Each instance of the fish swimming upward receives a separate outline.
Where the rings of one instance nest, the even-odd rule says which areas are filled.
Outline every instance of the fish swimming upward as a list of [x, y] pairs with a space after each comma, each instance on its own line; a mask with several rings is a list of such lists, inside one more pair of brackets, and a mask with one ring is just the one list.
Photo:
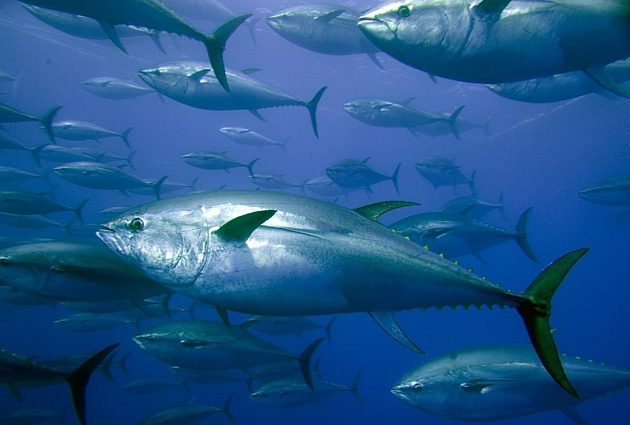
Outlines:
[[44, 366], [38, 365], [27, 359], [12, 355], [0, 350], [0, 385], [6, 385], [12, 393], [16, 393], [21, 384], [44, 382], [54, 380], [67, 382], [70, 387], [76, 414], [81, 424], [85, 424], [86, 420], [85, 389], [92, 373], [119, 344], [113, 344], [103, 349], [91, 357], [72, 372], [68, 373], [49, 368]]
[[379, 203], [352, 210], [327, 202], [284, 193], [257, 191], [219, 191], [196, 193], [143, 205], [103, 224], [97, 234], [103, 242], [127, 261], [172, 290], [223, 309], [255, 314], [279, 316], [303, 316], [366, 312], [399, 343], [417, 352], [422, 352], [401, 330], [393, 315], [400, 310], [448, 306], [495, 305], [514, 307], [523, 319], [537, 352], [549, 373], [570, 394], [577, 396], [563, 369], [549, 326], [551, 298], [570, 269], [589, 249], [580, 249], [569, 253], [549, 265], [522, 294], [515, 294], [498, 286], [398, 235], [375, 220], [386, 211], [413, 204], [399, 201]]
[[218, 80], [225, 90], [230, 91], [225, 75], [225, 67], [223, 61], [223, 53], [227, 39], [251, 14], [243, 14], [232, 18], [220, 26], [211, 35], [206, 35], [176, 15], [162, 3], [156, 0], [92, 0], [88, 1], [74, 0], [24, 0], [23, 3], [96, 19], [107, 35], [116, 46], [125, 51], [114, 25], [131, 25], [188, 37], [201, 42], [205, 45], [209, 58]]
[[405, 402], [427, 413], [452, 419], [477, 422], [490, 421], [500, 421], [551, 410], [560, 410], [579, 425], [589, 425], [575, 408], [581, 403], [630, 387], [630, 371], [563, 355], [562, 360], [566, 372], [580, 394], [580, 399], [571, 397], [555, 385], [540, 363], [532, 347], [522, 346], [497, 345], [476, 347], [454, 351], [436, 358], [410, 371], [390, 391]]

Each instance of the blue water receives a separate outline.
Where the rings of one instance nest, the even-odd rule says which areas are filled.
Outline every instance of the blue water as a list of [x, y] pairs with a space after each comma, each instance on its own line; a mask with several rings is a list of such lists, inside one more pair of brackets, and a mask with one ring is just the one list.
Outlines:
[[[373, 195], [360, 190], [338, 200], [339, 204], [352, 208], [381, 200], [402, 199], [421, 203], [413, 212], [434, 211], [454, 196], [468, 196], [467, 187], [436, 189], [415, 171], [413, 163], [437, 154], [454, 159], [466, 175], [477, 169], [477, 186], [481, 199], [495, 202], [503, 191], [506, 217], [494, 212], [485, 219], [497, 226], [512, 230], [521, 212], [533, 206], [528, 237], [542, 264], [533, 263], [511, 242], [485, 251], [488, 266], [467, 255], [460, 263], [516, 292], [524, 289], [546, 263], [573, 249], [591, 246], [591, 250], [570, 274], [555, 297], [552, 325], [561, 352], [629, 368], [630, 336], [625, 327], [630, 321], [628, 277], [630, 222], [610, 213], [615, 210], [585, 202], [576, 192], [600, 178], [630, 172], [629, 102], [591, 95], [564, 103], [541, 105], [523, 104], [502, 98], [481, 86], [440, 79], [434, 84], [427, 75], [379, 53], [386, 71], [379, 70], [367, 56], [327, 56], [302, 49], [281, 38], [261, 20], [256, 26], [257, 48], [245, 29], [239, 29], [229, 41], [224, 60], [230, 69], [261, 68], [256, 77], [298, 98], [309, 100], [321, 86], [328, 86], [318, 109], [320, 139], [315, 139], [305, 108], [281, 108], [261, 110], [265, 123], [246, 111], [215, 112], [195, 109], [155, 95], [120, 101], [102, 99], [80, 88], [80, 81], [101, 76], [134, 79], [138, 69], [170, 60], [205, 60], [205, 52], [200, 43], [167, 35], [160, 37], [168, 55], [163, 55], [149, 39], [122, 40], [130, 54], [125, 55], [109, 42], [77, 39], [46, 26], [23, 11], [16, 2], [0, 8], [0, 69], [11, 74], [23, 74], [13, 97], [11, 83], [0, 83], [0, 100], [38, 116], [54, 105], [64, 105], [56, 118], [90, 121], [119, 132], [134, 126], [129, 142], [138, 152], [133, 159], [135, 176], [155, 179], [167, 174], [173, 181], [188, 183], [199, 176], [198, 189], [255, 189], [243, 168], [231, 172], [198, 170], [182, 162], [180, 155], [197, 150], [228, 151], [229, 156], [246, 163], [259, 157], [255, 173], [284, 175], [287, 180], [298, 182], [324, 174], [325, 167], [342, 158], [370, 159], [370, 165], [389, 175], [402, 161], [399, 196], [390, 181], [373, 186]], [[529, 342], [520, 318], [513, 310], [437, 310], [402, 312], [397, 315], [404, 330], [429, 355], [422, 357], [393, 342], [365, 313], [339, 316], [332, 329], [332, 344], [323, 343], [315, 357], [321, 356], [321, 374], [326, 380], [349, 385], [360, 370], [364, 371], [360, 389], [366, 404], [360, 405], [348, 392], [321, 403], [290, 410], [272, 409], [249, 401], [244, 383], [209, 386], [191, 385], [190, 393], [178, 388], [154, 395], [130, 395], [120, 388], [126, 383], [142, 377], [171, 376], [167, 366], [150, 357], [130, 340], [137, 330], [132, 326], [90, 334], [67, 333], [52, 326], [52, 321], [72, 312], [62, 307], [11, 308], [0, 306], [0, 347], [27, 357], [46, 359], [72, 353], [88, 352], [119, 341], [118, 357], [131, 350], [127, 376], [114, 366], [114, 382], [108, 382], [97, 372], [88, 386], [88, 424], [135, 424], [153, 412], [195, 400], [195, 404], [221, 406], [230, 393], [236, 393], [231, 410], [238, 424], [366, 424], [421, 423], [425, 425], [455, 423], [411, 408], [389, 393], [391, 387], [404, 373], [436, 355], [464, 347], [485, 344], [525, 344]], [[436, 113], [450, 112], [466, 104], [460, 118], [482, 123], [490, 116], [491, 137], [478, 130], [463, 134], [460, 142], [451, 135], [435, 138], [413, 136], [408, 130], [370, 127], [348, 116], [340, 106], [345, 102], [362, 97], [377, 97], [400, 102], [414, 96], [413, 107]], [[55, 200], [72, 206], [89, 197], [84, 214], [87, 223], [100, 223], [99, 211], [110, 206], [133, 206], [152, 201], [151, 197], [92, 190], [70, 184], [52, 174]], [[71, 404], [69, 393], [63, 386], [23, 389], [24, 403], [17, 403], [5, 389], [0, 390], [0, 411], [30, 407], [45, 407], [58, 411]], [[629, 395], [622, 393], [583, 404], [579, 409], [591, 424], [627, 424]], [[278, 149], [236, 145], [217, 131], [224, 126], [246, 127], [288, 144], [286, 156]], [[298, 1], [238, 0], [232, 6], [233, 11], [251, 11], [260, 19]], [[6, 124], [9, 134], [31, 148], [48, 140], [36, 124]], [[0, 164], [42, 173], [27, 153], [2, 151]], [[302, 337], [265, 337], [272, 342], [298, 353], [322, 333], [313, 332]], [[574, 423], [558, 411], [512, 420], [512, 424], [530, 424], [532, 420], [560, 425]], [[0, 236], [64, 238], [63, 231], [26, 231], [1, 226]], [[95, 145], [113, 154], [128, 156], [129, 149], [116, 137]], [[407, 213], [400, 211], [383, 216], [382, 221], [389, 224]], [[219, 320], [211, 310], [199, 310], [196, 317]], [[49, 190], [41, 182], [21, 185], [35, 191]], [[191, 301], [177, 295], [172, 305], [187, 307]], [[66, 223], [72, 213], [61, 213], [50, 216]], [[206, 423], [229, 423], [219, 413]], [[363, 10], [373, 4], [359, 0], [353, 7]], [[209, 32], [213, 24], [195, 21], [199, 27]], [[247, 316], [231, 313], [232, 322], [238, 323]], [[143, 330], [158, 323], [154, 320], [141, 323]], [[77, 422], [73, 414], [66, 414], [69, 425]], [[60, 141], [63, 145], [78, 146], [83, 143]], [[324, 325], [331, 318], [315, 318]]]

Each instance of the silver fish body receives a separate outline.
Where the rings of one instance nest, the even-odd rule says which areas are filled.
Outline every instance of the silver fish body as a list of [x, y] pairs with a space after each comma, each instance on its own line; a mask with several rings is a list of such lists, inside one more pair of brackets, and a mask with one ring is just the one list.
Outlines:
[[620, 0], [587, 2], [578, 0], [554, 1], [527, 1], [523, 0], [501, 1], [485, 0], [474, 2], [470, 0], [406, 0], [381, 4], [360, 18], [359, 26], [370, 40], [386, 53], [406, 64], [434, 75], [462, 81], [482, 83], [502, 83], [523, 80], [601, 66], [630, 56], [630, 20], [627, 2]]
[[625, 174], [621, 175], [617, 175], [602, 179], [594, 183], [579, 191], [579, 196], [588, 201], [599, 204], [611, 206], [625, 206], [630, 205], [630, 175]]
[[394, 208], [411, 204], [396, 202], [382, 203], [351, 210], [326, 202], [284, 193], [255, 191], [220, 191], [196, 193], [140, 206], [104, 224], [97, 234], [105, 244], [144, 273], [180, 293], [221, 308], [255, 314], [283, 316], [301, 316], [359, 312], [368, 312], [389, 334], [406, 347], [420, 351], [399, 328], [393, 317], [395, 310], [464, 305], [498, 305], [515, 307], [524, 320], [539, 354], [545, 365], [560, 385], [573, 395], [577, 395], [563, 373], [548, 321], [552, 296], [570, 269], [588, 250], [582, 249], [566, 254], [547, 267], [521, 296], [497, 286], [393, 232], [375, 221], [378, 216]]
[[212, 69], [208, 63], [189, 61], [180, 61], [161, 64], [155, 67], [139, 70], [139, 77], [158, 92], [181, 103], [197, 108], [211, 110], [248, 110], [258, 116], [258, 109], [286, 106], [302, 106], [308, 109], [311, 119], [311, 123], [316, 136], [318, 134], [315, 114], [318, 103], [326, 87], [321, 88], [313, 98], [309, 101], [300, 100], [283, 92], [278, 89], [245, 74], [229, 71], [225, 74], [231, 88], [229, 93], [222, 89], [216, 77], [208, 73]]
[[374, 55], [380, 50], [364, 36], [357, 26], [359, 20], [360, 12], [346, 6], [327, 4], [307, 4], [288, 8], [280, 11], [266, 18], [267, 23], [274, 31], [287, 40], [303, 48], [320, 53], [334, 55], [344, 55], [366, 53], [379, 67], [381, 66]]
[[567, 356], [562, 357], [565, 370], [582, 397], [577, 399], [560, 390], [545, 372], [532, 347], [500, 345], [476, 347], [455, 351], [438, 357], [409, 372], [390, 391], [405, 402], [427, 413], [452, 419], [477, 422], [505, 420], [531, 414], [557, 409], [561, 410], [578, 423], [587, 423], [575, 409], [580, 403], [630, 387], [630, 371]]

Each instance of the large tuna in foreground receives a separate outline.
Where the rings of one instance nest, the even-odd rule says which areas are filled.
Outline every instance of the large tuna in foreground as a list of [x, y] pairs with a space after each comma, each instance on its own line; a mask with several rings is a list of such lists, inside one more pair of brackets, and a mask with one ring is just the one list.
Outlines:
[[566, 372], [580, 394], [580, 399], [571, 397], [555, 385], [540, 363], [532, 346], [505, 346], [477, 347], [454, 351], [439, 357], [409, 372], [390, 391], [405, 402], [429, 414], [465, 421], [502, 421], [522, 416], [556, 409], [560, 410], [580, 425], [589, 424], [576, 409], [577, 405], [585, 401], [603, 396], [630, 387], [630, 371], [566, 356], [562, 358]]
[[134, 209], [104, 224], [97, 234], [109, 247], [145, 273], [173, 290], [224, 309], [264, 315], [296, 316], [367, 312], [396, 340], [411, 349], [421, 352], [398, 326], [393, 315], [398, 310], [447, 306], [492, 305], [515, 307], [522, 317], [535, 347], [547, 369], [560, 385], [573, 395], [577, 395], [565, 375], [549, 326], [551, 298], [570, 269], [587, 250], [576, 250], [555, 261], [538, 276], [526, 291], [519, 295], [510, 292], [396, 234], [376, 221], [380, 215], [395, 208], [411, 204], [403, 202], [384, 202], [352, 210], [331, 203], [288, 194], [258, 191], [221, 191], [198, 193], [147, 204]]
[[486, 83], [501, 83], [528, 79], [602, 66], [630, 55], [630, 6], [626, 0], [559, 0], [545, 1], [509, 0], [408, 0], [389, 2], [370, 11], [360, 18], [359, 27], [376, 46], [401, 62], [434, 75], [462, 81]]

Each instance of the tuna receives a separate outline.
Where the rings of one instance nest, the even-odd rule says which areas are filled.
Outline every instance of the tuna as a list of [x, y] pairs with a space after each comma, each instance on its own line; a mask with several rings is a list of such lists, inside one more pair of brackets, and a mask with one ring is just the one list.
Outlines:
[[132, 25], [136, 27], [180, 35], [202, 42], [205, 46], [211, 63], [220, 84], [225, 90], [229, 91], [228, 83], [225, 77], [225, 67], [223, 61], [223, 52], [228, 38], [251, 14], [245, 14], [237, 16], [224, 23], [211, 34], [206, 35], [176, 15], [162, 3], [156, 0], [95, 0], [88, 2], [69, 0], [25, 0], [23, 3], [95, 19], [114, 44], [125, 51], [114, 25]]
[[221, 153], [203, 151], [199, 151], [186, 154], [181, 156], [182, 160], [192, 166], [208, 170], [223, 170], [229, 173], [229, 169], [243, 167], [249, 171], [250, 176], [253, 175], [253, 165], [260, 159], [257, 158], [247, 164], [241, 163]]
[[551, 410], [560, 410], [579, 425], [589, 424], [576, 409], [579, 404], [630, 387], [630, 371], [567, 356], [562, 356], [562, 362], [569, 378], [580, 395], [579, 399], [569, 396], [557, 386], [545, 371], [532, 347], [500, 345], [476, 347], [456, 351], [440, 356], [409, 372], [392, 388], [391, 392], [405, 402], [429, 414], [457, 420], [480, 422], [491, 421], [500, 421]]
[[399, 61], [433, 75], [463, 81], [481, 83], [504, 83], [587, 69], [595, 69], [630, 55], [630, 7], [625, 0], [590, 1], [574, 0], [550, 1], [504, 0], [400, 0], [380, 5], [360, 17], [358, 25], [367, 37], [379, 48]]
[[453, 135], [459, 139], [458, 116], [464, 106], [458, 108], [450, 114], [444, 114], [438, 115], [414, 109], [408, 105], [414, 99], [412, 98], [401, 103], [396, 103], [388, 101], [376, 99], [364, 99], [348, 102], [343, 105], [344, 110], [354, 118], [367, 124], [380, 127], [396, 127], [409, 129], [413, 134], [417, 135], [417, 131], [421, 131], [421, 127], [433, 124], [440, 123], [449, 128]]
[[607, 65], [602, 70], [603, 76], [583, 71], [576, 71], [544, 77], [510, 83], [496, 84], [489, 84], [488, 88], [500, 96], [514, 100], [533, 103], [547, 103], [567, 100], [592, 93], [598, 93], [604, 95], [612, 95], [628, 97], [629, 92], [620, 84], [630, 79], [630, 62], [624, 61]]
[[103, 98], [116, 100], [131, 99], [156, 92], [153, 89], [138, 85], [130, 81], [109, 77], [96, 77], [81, 82], [81, 87], [91, 93]]
[[523, 319], [537, 352], [551, 375], [567, 392], [577, 396], [564, 372], [549, 326], [551, 298], [570, 269], [588, 250], [580, 249], [569, 253], [549, 265], [522, 294], [515, 294], [406, 239], [375, 221], [380, 215], [393, 209], [413, 204], [402, 202], [383, 202], [352, 210], [327, 202], [279, 192], [249, 191], [220, 191], [196, 193], [143, 205], [103, 224], [97, 235], [109, 247], [144, 273], [179, 293], [220, 308], [253, 314], [284, 316], [303, 316], [366, 312], [396, 340], [409, 349], [422, 352], [402, 331], [395, 320], [394, 313], [400, 310], [448, 306], [495, 305], [514, 307]]
[[274, 31], [287, 40], [303, 48], [320, 53], [334, 55], [367, 54], [370, 58], [379, 68], [383, 68], [375, 54], [380, 50], [366, 38], [357, 27], [360, 12], [346, 6], [327, 4], [310, 4], [290, 7], [266, 18], [267, 22]]
[[588, 201], [599, 204], [611, 206], [626, 206], [630, 205], [630, 174], [623, 174], [602, 179], [594, 183], [579, 191], [579, 196]]
[[80, 141], [94, 140], [98, 141], [103, 138], [114, 137], [120, 137], [127, 146], [130, 147], [128, 139], [128, 136], [133, 127], [126, 130], [122, 133], [115, 132], [104, 128], [93, 123], [73, 120], [65, 120], [63, 121], [58, 121], [52, 124], [52, 132], [55, 137], [67, 140]]
[[516, 242], [524, 253], [533, 261], [538, 262], [536, 255], [529, 244], [526, 229], [532, 207], [523, 212], [520, 217], [515, 231], [509, 232], [470, 218], [463, 214], [444, 212], [421, 213], [404, 218], [390, 225], [391, 229], [421, 245], [425, 245], [434, 252], [443, 254], [446, 258], [454, 258], [465, 255], [471, 254], [478, 258], [481, 262], [486, 263], [481, 255], [481, 251], [502, 243], [512, 240]]
[[6, 385], [13, 391], [17, 391], [17, 387], [21, 384], [36, 383], [52, 381], [61, 381], [69, 384], [71, 391], [76, 415], [82, 425], [86, 425], [86, 414], [85, 389], [92, 373], [119, 344], [113, 344], [103, 349], [87, 360], [72, 372], [68, 373], [49, 368], [44, 366], [38, 365], [27, 359], [8, 354], [4, 351], [0, 351], [0, 384]]
[[235, 327], [229, 328], [222, 323], [198, 320], [185, 320], [183, 321], [165, 323], [149, 329], [137, 335], [133, 338], [135, 342], [152, 356], [170, 365], [191, 369], [220, 371], [228, 369], [242, 369], [282, 360], [293, 360], [299, 363], [305, 381], [312, 387], [312, 381], [310, 371], [310, 359], [323, 338], [316, 340], [299, 355], [290, 352], [261, 339], [248, 332], [242, 327]]
[[157, 199], [160, 199], [160, 188], [163, 182], [169, 176], [165, 176], [158, 180], [153, 180], [149, 181], [141, 179], [128, 173], [117, 167], [95, 162], [75, 162], [64, 164], [53, 169], [55, 173], [65, 180], [80, 186], [94, 189], [105, 190], [117, 190], [123, 192], [133, 189], [142, 188], [151, 188]]
[[258, 112], [259, 109], [286, 106], [302, 106], [308, 109], [314, 133], [318, 137], [316, 114], [317, 105], [326, 88], [321, 88], [310, 101], [304, 101], [291, 96], [259, 80], [253, 78], [244, 73], [239, 73], [228, 71], [225, 76], [229, 82], [231, 89], [230, 93], [225, 92], [220, 86], [216, 77], [208, 74], [212, 69], [209, 64], [201, 62], [185, 61], [167, 63], [139, 71], [140, 78], [160, 93], [183, 104], [201, 109], [214, 110], [248, 110], [260, 119], [264, 120]]
[[29, 114], [9, 105], [0, 102], [0, 124], [6, 123], [25, 122], [32, 122], [30, 121], [40, 122], [47, 135], [54, 144], [55, 142], [52, 127], [52, 122], [54, 118], [61, 106], [56, 106], [47, 111], [43, 116], [39, 117]]
[[397, 193], [399, 192], [398, 185], [398, 175], [401, 164], [398, 164], [394, 172], [391, 176], [386, 175], [374, 169], [367, 164], [369, 158], [362, 161], [351, 159], [343, 159], [332, 164], [326, 168], [326, 174], [335, 183], [345, 188], [352, 189], [364, 188], [371, 193], [371, 186], [380, 182], [388, 180], [392, 181]]
[[346, 386], [324, 381], [314, 381], [314, 389], [310, 389], [301, 379], [287, 379], [269, 382], [250, 392], [249, 398], [259, 403], [268, 406], [278, 408], [291, 408], [319, 402], [329, 397], [346, 392], [351, 392], [359, 402], [363, 403], [359, 391], [359, 382], [361, 377], [361, 373], [359, 373], [351, 386]]

